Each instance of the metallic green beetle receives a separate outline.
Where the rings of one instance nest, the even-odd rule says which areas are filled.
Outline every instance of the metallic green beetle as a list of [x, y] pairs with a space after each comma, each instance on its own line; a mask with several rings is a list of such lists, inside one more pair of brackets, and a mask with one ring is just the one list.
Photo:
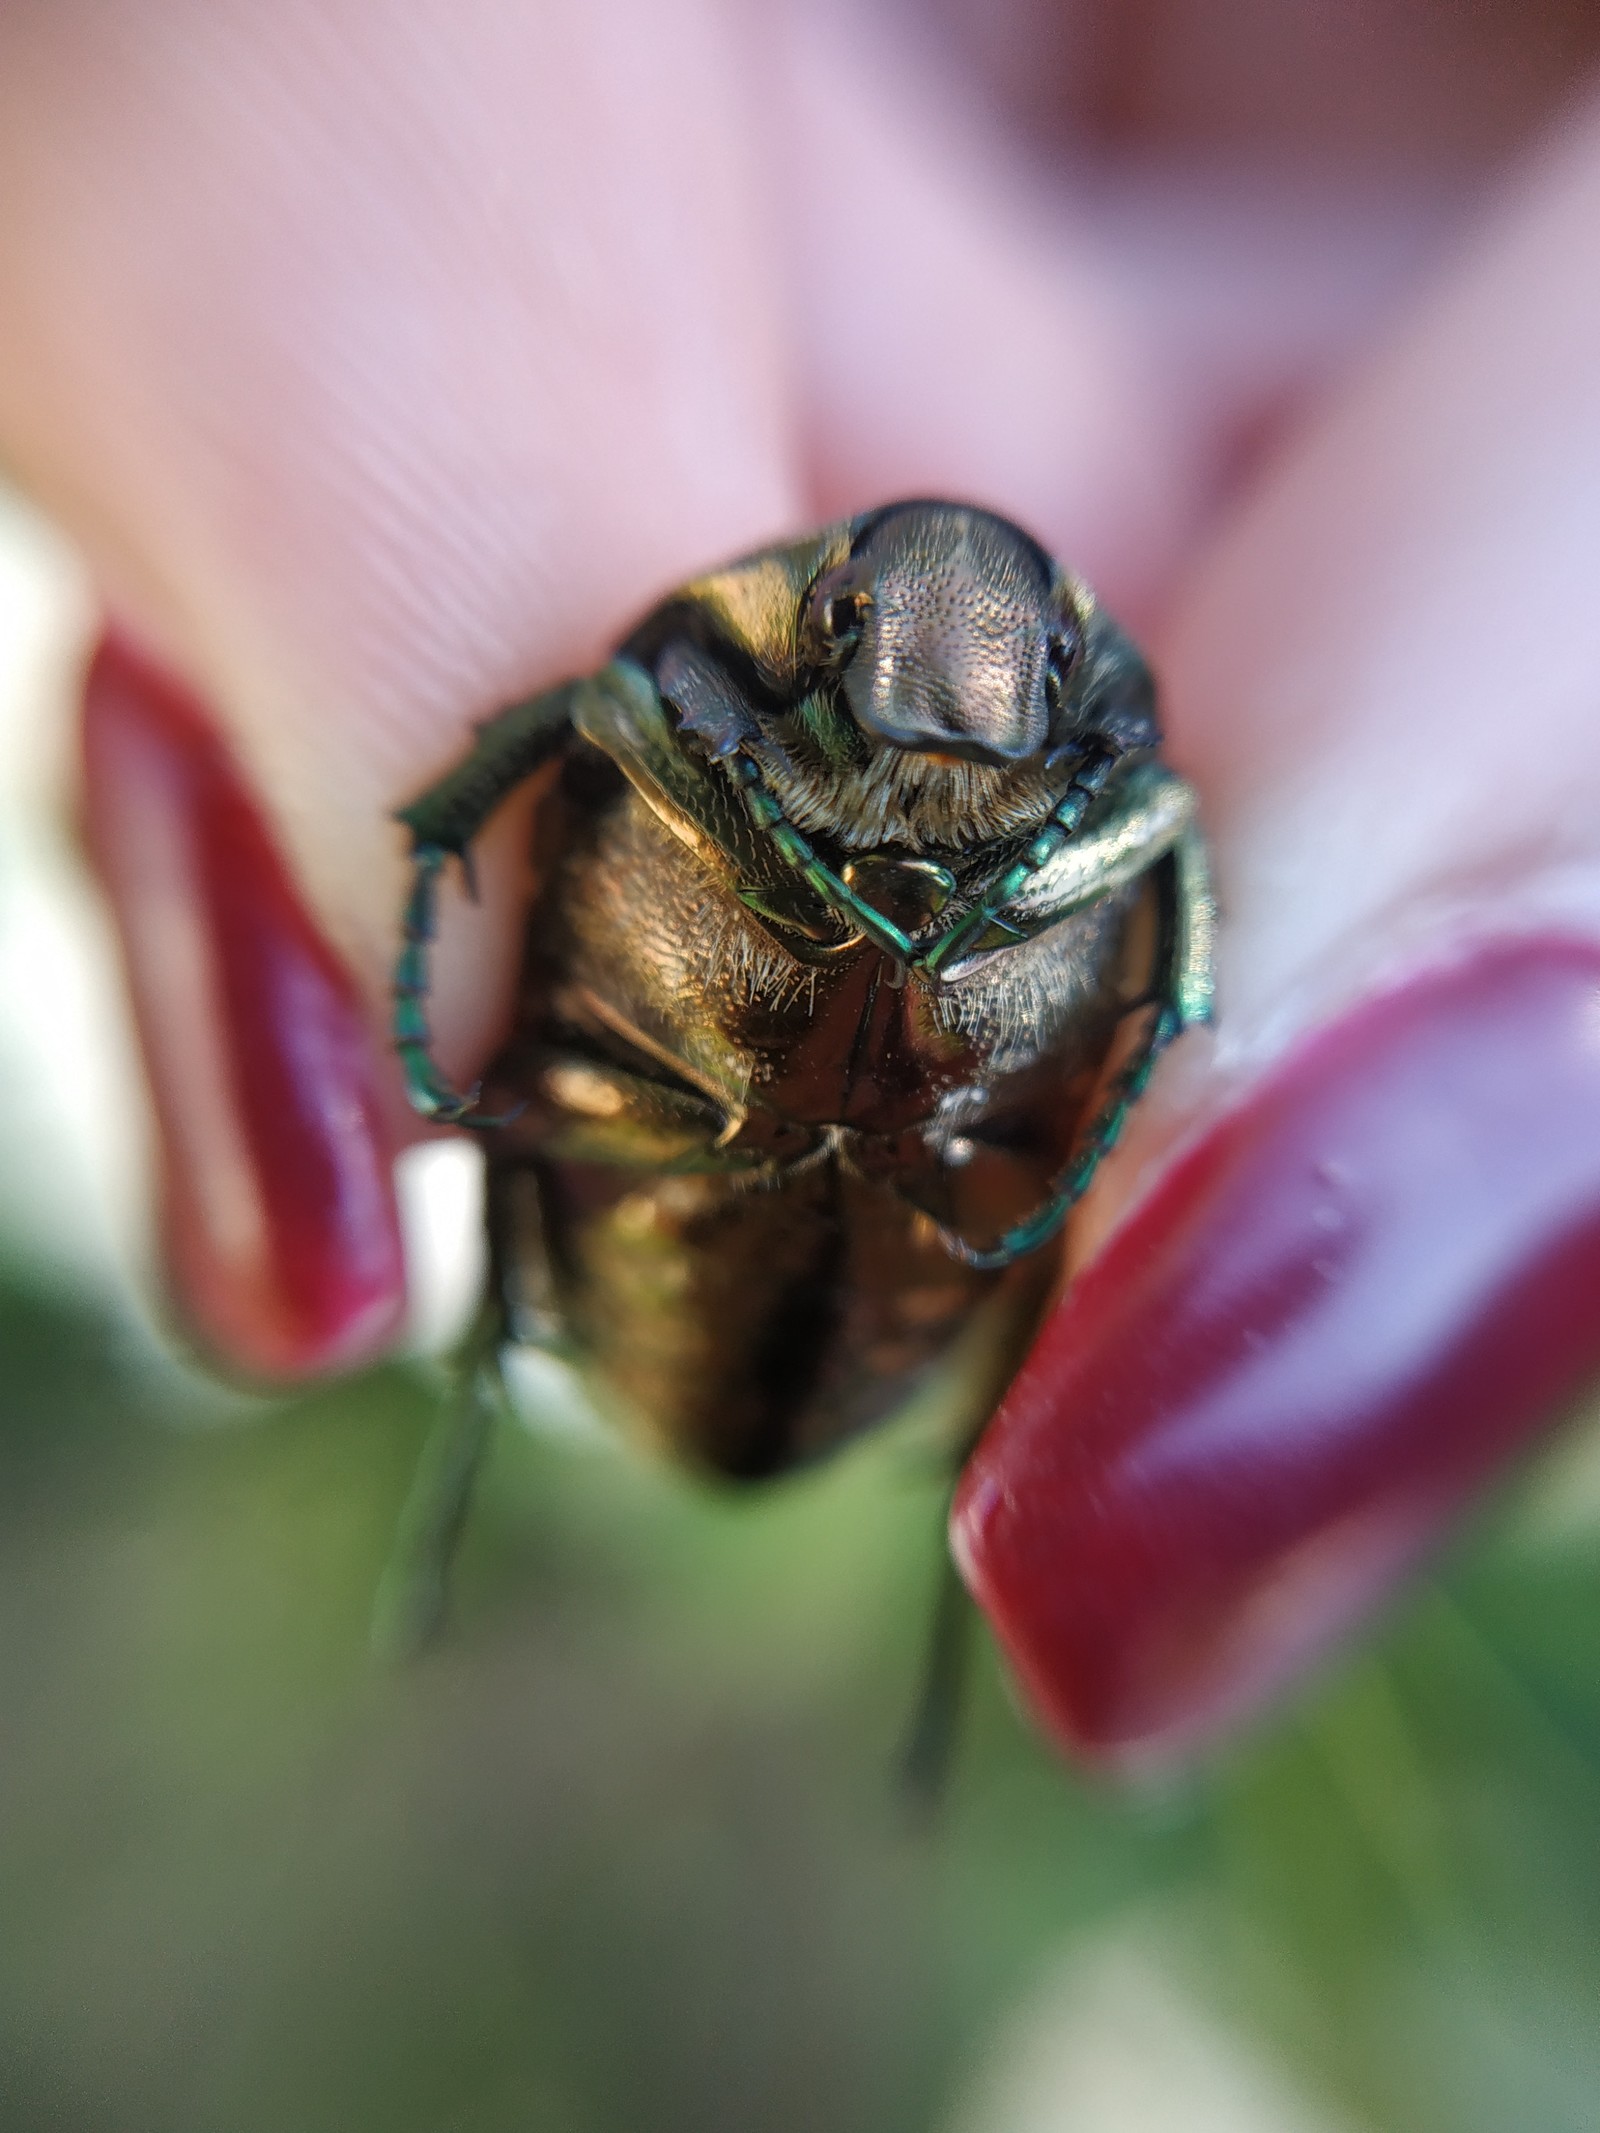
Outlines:
[[[396, 979], [395, 1039], [418, 1110], [485, 1131], [492, 1284], [480, 1357], [490, 1370], [505, 1338], [554, 1345], [577, 1360], [604, 1407], [631, 1430], [720, 1475], [760, 1478], [817, 1455], [901, 1411], [944, 1362], [956, 1446], [981, 1427], [1030, 1338], [1058, 1273], [1063, 1225], [1168, 1041], [1210, 1015], [1212, 908], [1191, 789], [1161, 764], [1152, 679], [1130, 641], [1024, 532], [984, 510], [908, 501], [696, 579], [649, 614], [603, 671], [509, 708], [481, 729], [470, 756], [402, 812], [416, 865]], [[539, 779], [533, 843], [537, 880], [513, 1030], [478, 1092], [457, 1094], [430, 1059], [426, 969], [440, 877], [514, 787]]]

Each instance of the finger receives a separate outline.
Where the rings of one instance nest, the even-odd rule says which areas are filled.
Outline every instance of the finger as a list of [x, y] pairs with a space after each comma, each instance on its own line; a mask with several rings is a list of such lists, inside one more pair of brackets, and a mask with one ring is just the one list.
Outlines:
[[1080, 152], [1087, 141], [1112, 147], [1118, 157], [1156, 153], [1193, 159], [1260, 159], [1282, 167], [1481, 170], [1499, 163], [1544, 122], [1600, 48], [1594, 14], [1577, 0], [1494, 0], [1466, 11], [1408, 0], [1375, 11], [1360, 0], [1329, 0], [1315, 9], [1260, 6], [1249, 0], [1166, 0], [1144, 5], [1117, 0], [941, 0], [925, 12], [949, 33], [958, 53], [1038, 141]]
[[[688, 569], [793, 522], [782, 386], [739, 98], [714, 4], [657, 9], [629, 0], [584, 10], [366, 3], [330, 13], [303, 0], [276, 9], [179, 0], [160, 8], [12, 8], [0, 23], [0, 280], [6, 292], [0, 439], [20, 478], [84, 540], [116, 606], [185, 673], [225, 720], [319, 914], [370, 985], [381, 985], [399, 867], [388, 811], [450, 757], [471, 717], [595, 658], [624, 619]], [[475, 942], [459, 954], [461, 1040], [484, 986]]]
[[822, 516], [848, 515], [898, 495], [973, 498], [1027, 523], [1127, 617], [1151, 613], [1211, 499], [1217, 452], [1207, 410], [1172, 389], [1139, 318], [1067, 196], [1031, 182], [960, 82], [937, 66], [937, 53], [862, 11], [807, 7], [778, 15], [773, 68], [785, 90], [783, 115], [794, 152], [777, 159], [775, 181], [791, 228], [796, 379], [809, 471]]
[[85, 844], [119, 914], [124, 964], [159, 1131], [157, 1193], [162, 1252], [187, 1335], [215, 1362], [260, 1381], [291, 1380], [365, 1361], [398, 1332], [405, 1289], [389, 1127], [378, 1060], [350, 975], [308, 913], [231, 754], [198, 704], [115, 637], [101, 647], [86, 679], [83, 730]]
[[[766, 16], [786, 148], [772, 178], [787, 223], [797, 384], [809, 473], [824, 515], [860, 510], [893, 495], [976, 496], [1033, 528], [1132, 625], [1159, 614], [1172, 577], [1286, 421], [1383, 316], [1460, 216], [1479, 166], [1448, 158], [1306, 160], [1283, 143], [1239, 146], [1216, 139], [1132, 135], [1108, 161], [1095, 153], [1106, 128], [1081, 108], [1076, 143], [1056, 124], [1045, 149], [975, 85], [971, 51], [980, 25], [963, 17], [954, 36], [813, 2]], [[1094, 74], [1098, 33], [1086, 10], [1057, 9], [1010, 22], [1010, 39], [1063, 94], [1061, 117]], [[1160, 39], [1116, 41], [1124, 65]]]
[[[13, 11], [0, 26], [0, 268], [7, 293], [0, 440], [29, 484], [84, 540], [122, 618], [172, 672], [108, 651], [91, 698], [91, 759], [123, 766], [94, 809], [95, 845], [116, 901], [165, 1124], [168, 1246], [201, 1329], [259, 1369], [282, 1367], [283, 1268], [304, 1256], [305, 1209], [284, 1202], [284, 1135], [316, 1110], [299, 1033], [247, 1016], [164, 1043], [162, 1032], [248, 999], [277, 935], [200, 911], [189, 915], [226, 982], [197, 993], [172, 944], [172, 896], [126, 855], [203, 847], [219, 774], [187, 700], [197, 690], [227, 734], [241, 791], [253, 789], [308, 904], [296, 928], [329, 937], [381, 1017], [401, 886], [390, 811], [458, 750], [465, 725], [500, 700], [592, 662], [640, 605], [691, 568], [797, 522], [770, 277], [791, 252], [765, 229], [745, 133], [763, 81], [739, 76], [716, 11], [613, 6], [578, 17], [477, 9], [203, 10], [191, 0], [150, 14], [72, 7]], [[1052, 334], [1021, 372], [978, 380], [947, 364], [956, 399], [983, 415], [954, 459], [881, 456], [847, 478], [884, 405], [873, 401], [828, 463], [862, 502], [880, 486], [963, 486], [1052, 505], [1069, 529], [1099, 526], [1110, 565], [1169, 553], [1176, 446], [1158, 449], [1159, 412], [1113, 386], [1132, 371], [1124, 334], [1080, 332], [1067, 302], [1046, 302]], [[448, 894], [433, 1021], [446, 1070], [469, 1080], [503, 1014], [513, 975], [521, 823], [509, 808], [479, 850], [480, 913]], [[951, 287], [1005, 252], [991, 294], [1015, 314], [991, 345], [1028, 347], [1049, 260], [1004, 241], [998, 199], [940, 257]], [[246, 1068], [268, 1046], [291, 1102], [251, 1105]], [[352, 1350], [336, 1323], [289, 1343], [304, 1368]], [[890, 347], [917, 319], [914, 277], [893, 288], [880, 341]], [[382, 1117], [333, 1076], [321, 1090], [324, 1120]], [[861, 346], [861, 320], [812, 318], [809, 347]], [[953, 433], [937, 394], [897, 440]], [[186, 1074], [208, 1060], [211, 1098], [199, 1104]], [[366, 1294], [357, 1271], [323, 1293]], [[870, 184], [871, 127], [857, 143]]]
[[1360, 1613], [1600, 1365], [1600, 1042], [1600, 620], [1591, 585], [1600, 550], [1600, 128], [1591, 117], [1530, 182], [1364, 380], [1307, 437], [1197, 577], [1163, 651], [1176, 750], [1205, 794], [1224, 911], [1220, 1034], [1167, 1078], [1090, 1215], [1101, 1248], [1053, 1321], [969, 1471], [955, 1525], [962, 1561], [1054, 1726], [1091, 1751], [1128, 1760], [1179, 1755], [1256, 1701]]
[[[659, 10], [624, 0], [589, 9], [358, 5], [100, 7], [67, 3], [0, 16], [0, 456], [82, 542], [121, 619], [169, 671], [112, 652], [96, 667], [88, 741], [100, 777], [90, 826], [119, 914], [162, 1122], [168, 1254], [198, 1332], [257, 1372], [296, 1372], [367, 1353], [393, 1325], [398, 1277], [384, 1168], [399, 1106], [397, 1078], [353, 1061], [330, 950], [350, 965], [379, 1029], [402, 889], [402, 844], [390, 813], [458, 753], [473, 718], [593, 660], [631, 615], [691, 568], [794, 524], [783, 384], [738, 92], [714, 4]], [[510, 810], [481, 855], [482, 911], [449, 900], [437, 1020], [447, 1065], [468, 1075], [504, 1013], [515, 963], [517, 824]], [[254, 866], [232, 880], [205, 856], [259, 807]], [[207, 705], [228, 743], [219, 756], [191, 697]]]

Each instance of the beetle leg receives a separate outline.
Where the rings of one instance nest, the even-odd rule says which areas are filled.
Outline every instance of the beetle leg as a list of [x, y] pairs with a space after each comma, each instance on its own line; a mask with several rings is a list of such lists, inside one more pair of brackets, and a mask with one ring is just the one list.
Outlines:
[[418, 1114], [441, 1123], [489, 1129], [506, 1124], [515, 1112], [492, 1116], [477, 1113], [478, 1087], [462, 1092], [452, 1086], [433, 1060], [427, 1011], [429, 951], [435, 934], [437, 881], [451, 854], [437, 845], [420, 845], [413, 852], [413, 877], [402, 920], [402, 947], [393, 970], [392, 1040], [401, 1061], [408, 1098]]
[[1211, 1022], [1214, 1013], [1216, 908], [1205, 841], [1192, 822], [1177, 841], [1173, 854], [1174, 906], [1170, 995], [1182, 1029]]
[[429, 984], [428, 957], [436, 929], [437, 879], [451, 854], [438, 845], [418, 845], [412, 854], [413, 874], [402, 923], [402, 946], [393, 970], [392, 1040], [400, 1059], [408, 1097], [418, 1114], [443, 1123], [460, 1124], [474, 1119], [478, 1090], [457, 1091], [433, 1061], [427, 1007]]
[[[1001, 912], [1028, 889], [1038, 874], [1076, 839], [1090, 810], [1111, 777], [1117, 759], [1107, 748], [1092, 748], [1074, 772], [1050, 816], [1019, 859], [991, 885], [989, 892], [916, 958], [921, 968], [932, 978], [960, 963], [963, 951], [973, 948], [1000, 919]], [[1006, 928], [1013, 939], [1023, 937], [1019, 930]]]
[[418, 850], [434, 847], [459, 857], [508, 795], [566, 742], [571, 730], [571, 707], [575, 684], [569, 683], [507, 707], [478, 728], [473, 749], [451, 770], [398, 812], [396, 818], [407, 827]]
[[403, 1508], [395, 1546], [380, 1585], [374, 1609], [373, 1642], [382, 1656], [397, 1661], [413, 1658], [435, 1639], [448, 1611], [450, 1571], [497, 1415], [505, 1399], [499, 1360], [505, 1329], [504, 1309], [499, 1294], [492, 1289], [454, 1363], [452, 1392], [425, 1446]]
[[1197, 899], [1210, 907], [1204, 884], [1204, 854], [1194, 827], [1196, 796], [1185, 782], [1158, 764], [1134, 764], [1110, 786], [1086, 822], [1070, 837], [1060, 834], [1062, 824], [1051, 824], [986, 902], [995, 929], [986, 939], [981, 929], [982, 910], [960, 921], [964, 939], [953, 953], [943, 940], [932, 950], [933, 976], [958, 983], [972, 956], [1042, 934], [1067, 917], [1147, 875], [1159, 860], [1181, 847], [1198, 857], [1185, 860]]
[[1041, 1245], [1058, 1232], [1120, 1136], [1128, 1114], [1145, 1089], [1160, 1054], [1185, 1028], [1211, 1020], [1214, 987], [1212, 963], [1215, 915], [1203, 842], [1191, 827], [1155, 869], [1160, 902], [1161, 936], [1158, 951], [1159, 987], [1145, 1031], [1108, 1086], [1100, 1106], [1069, 1165], [1037, 1212], [986, 1248], [975, 1247], [950, 1229], [940, 1229], [941, 1241], [954, 1259], [980, 1270], [998, 1271]]
[[706, 1092], [661, 1075], [631, 1070], [612, 1060], [578, 1049], [549, 1048], [512, 1061], [510, 1077], [533, 1092], [524, 1123], [509, 1145], [548, 1159], [663, 1172], [754, 1171], [789, 1153], [788, 1142], [806, 1148], [813, 1137], [806, 1129], [792, 1128], [775, 1149], [762, 1145], [730, 1145], [747, 1125], [744, 1113], [715, 1103]]
[[948, 1782], [966, 1689], [974, 1607], [947, 1544], [942, 1543], [937, 1587], [920, 1682], [910, 1722], [898, 1760], [900, 1783], [914, 1813], [927, 1814], [938, 1807]]
[[448, 1613], [451, 1570], [497, 1419], [508, 1405], [500, 1358], [509, 1340], [559, 1351], [564, 1336], [544, 1254], [536, 1177], [523, 1167], [489, 1164], [484, 1205], [489, 1262], [482, 1302], [469, 1332], [450, 1363], [450, 1391], [426, 1444], [401, 1514], [395, 1547], [379, 1588], [374, 1611], [373, 1642], [381, 1655], [398, 1661], [414, 1657], [435, 1639]]
[[477, 1113], [477, 1090], [457, 1091], [433, 1062], [427, 1012], [429, 951], [436, 931], [437, 881], [452, 856], [462, 864], [470, 893], [476, 895], [470, 860], [470, 842], [505, 798], [565, 743], [570, 731], [572, 685], [568, 684], [511, 706], [480, 728], [474, 748], [457, 766], [397, 814], [412, 836], [412, 880], [403, 915], [403, 941], [393, 976], [393, 1042], [401, 1058], [408, 1098], [419, 1114], [442, 1123], [491, 1128], [507, 1121]]
[[1158, 1057], [1181, 1027], [1170, 1003], [1161, 1003], [1128, 1061], [1117, 1073], [1069, 1168], [1062, 1174], [1048, 1200], [1027, 1220], [1007, 1232], [990, 1248], [975, 1247], [947, 1228], [940, 1231], [945, 1248], [960, 1262], [982, 1271], [999, 1271], [1042, 1245], [1058, 1232], [1091, 1183], [1103, 1159], [1116, 1144], [1128, 1114], [1145, 1089]]

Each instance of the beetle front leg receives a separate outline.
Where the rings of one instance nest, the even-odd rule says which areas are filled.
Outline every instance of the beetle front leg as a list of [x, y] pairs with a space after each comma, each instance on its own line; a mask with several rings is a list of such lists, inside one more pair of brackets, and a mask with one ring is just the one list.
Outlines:
[[421, 1115], [441, 1123], [490, 1128], [506, 1121], [477, 1114], [478, 1090], [456, 1091], [433, 1061], [428, 1017], [429, 953], [436, 933], [438, 880], [452, 856], [470, 871], [470, 843], [504, 799], [567, 741], [570, 731], [572, 684], [508, 707], [481, 728], [470, 755], [396, 815], [412, 834], [412, 880], [402, 920], [403, 943], [393, 973], [393, 1043], [400, 1057], [409, 1101]]
[[457, 765], [395, 815], [410, 831], [417, 851], [432, 848], [460, 857], [502, 801], [565, 743], [571, 731], [571, 709], [575, 683], [565, 684], [507, 707], [478, 728], [473, 749]]
[[427, 1001], [429, 989], [428, 955], [436, 932], [436, 883], [451, 854], [439, 845], [423, 844], [412, 849], [413, 874], [402, 922], [403, 943], [393, 971], [392, 1038], [401, 1062], [407, 1094], [413, 1109], [426, 1118], [448, 1124], [490, 1124], [475, 1112], [479, 1089], [459, 1092], [445, 1078], [432, 1057]]

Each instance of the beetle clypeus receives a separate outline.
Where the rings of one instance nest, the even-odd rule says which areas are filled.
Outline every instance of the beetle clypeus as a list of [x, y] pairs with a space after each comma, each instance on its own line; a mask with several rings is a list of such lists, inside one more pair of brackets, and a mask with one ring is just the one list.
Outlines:
[[[600, 672], [510, 707], [482, 728], [467, 759], [402, 811], [415, 867], [396, 979], [395, 1037], [414, 1105], [432, 1119], [481, 1127], [486, 1138], [490, 1287], [466, 1404], [486, 1416], [505, 1340], [554, 1345], [573, 1358], [623, 1426], [722, 1476], [775, 1474], [895, 1415], [943, 1361], [952, 1456], [970, 1444], [1028, 1344], [1058, 1273], [1063, 1225], [1168, 1041], [1210, 1013], [1212, 911], [1191, 789], [1161, 764], [1152, 679], [1131, 642], [1024, 532], [997, 516], [944, 502], [901, 502], [692, 581], [653, 610]], [[451, 1089], [430, 1058], [425, 996], [439, 878], [513, 789], [536, 777], [536, 887], [513, 1029], [477, 1094]], [[458, 1516], [471, 1460], [458, 1456], [432, 1525], [442, 1541]]]

